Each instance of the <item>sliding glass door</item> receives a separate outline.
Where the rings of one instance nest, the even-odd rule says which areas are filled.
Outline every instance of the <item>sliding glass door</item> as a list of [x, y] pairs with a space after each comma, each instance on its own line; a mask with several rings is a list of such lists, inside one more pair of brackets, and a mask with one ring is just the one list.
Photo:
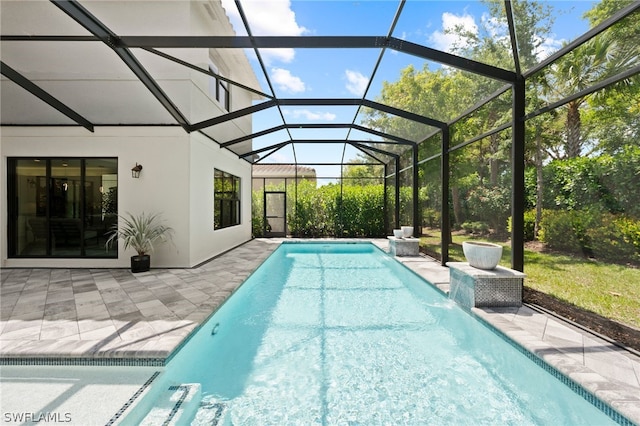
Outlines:
[[117, 248], [106, 249], [105, 244], [108, 231], [117, 221], [117, 158], [9, 158], [8, 163], [8, 215], [9, 221], [8, 244], [10, 257], [117, 257]]

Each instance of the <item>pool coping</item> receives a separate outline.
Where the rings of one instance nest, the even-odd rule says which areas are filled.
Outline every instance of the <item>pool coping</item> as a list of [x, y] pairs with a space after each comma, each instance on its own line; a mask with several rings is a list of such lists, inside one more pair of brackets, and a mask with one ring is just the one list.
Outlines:
[[505, 324], [498, 325], [494, 319], [487, 316], [491, 314], [483, 309], [474, 310], [473, 313], [475, 317], [486, 325], [534, 363], [562, 382], [576, 393], [621, 425], [633, 425], [637, 423], [631, 420], [634, 416], [634, 411], [640, 403], [636, 389], [619, 384], [615, 386], [615, 394], [602, 394], [613, 390], [600, 379], [606, 379], [587, 367], [576, 362], [567, 362], [561, 351], [545, 342], [532, 339], [512, 329], [505, 331], [509, 327]]
[[[521, 307], [491, 308], [479, 308], [463, 309], [487, 326], [526, 356], [617, 422], [624, 425], [640, 425], [640, 357], [621, 346], [606, 340], [599, 335], [584, 328], [579, 329], [563, 318], [550, 315], [524, 303]], [[589, 339], [601, 343], [600, 347], [593, 348], [594, 353], [600, 351], [627, 357], [632, 364], [636, 380], [635, 386], [620, 382], [591, 368], [569, 356], [565, 350], [540, 338], [536, 333], [526, 329], [513, 320], [519, 317], [543, 316], [555, 326], [566, 327], [574, 332], [587, 334]], [[421, 262], [415, 259], [395, 257], [398, 261], [424, 279], [443, 294], [448, 296], [449, 286], [442, 278], [442, 274], [435, 275], [437, 282], [431, 282]], [[429, 262], [437, 262], [433, 259], [420, 255]], [[441, 272], [448, 268], [443, 266]], [[430, 269], [438, 269], [433, 265]]]

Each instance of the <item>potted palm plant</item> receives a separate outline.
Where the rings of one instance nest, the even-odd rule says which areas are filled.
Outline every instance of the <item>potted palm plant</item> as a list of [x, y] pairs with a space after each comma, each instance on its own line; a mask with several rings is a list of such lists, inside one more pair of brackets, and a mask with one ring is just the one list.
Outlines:
[[124, 249], [131, 247], [136, 250], [137, 254], [131, 257], [131, 271], [135, 273], [138, 272], [147, 272], [150, 268], [150, 253], [153, 251], [154, 245], [158, 240], [164, 242], [172, 239], [173, 233], [173, 229], [163, 224], [159, 214], [145, 214], [144, 212], [137, 216], [130, 213], [120, 217], [122, 225], [114, 224], [105, 245], [109, 246], [121, 238], [124, 244]]

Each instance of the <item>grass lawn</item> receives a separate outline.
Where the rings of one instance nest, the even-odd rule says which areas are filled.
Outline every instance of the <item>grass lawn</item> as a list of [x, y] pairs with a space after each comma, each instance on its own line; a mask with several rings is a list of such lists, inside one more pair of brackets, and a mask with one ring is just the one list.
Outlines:
[[[640, 328], [640, 269], [626, 266], [601, 262], [577, 256], [541, 252], [525, 249], [524, 260], [525, 286], [535, 289], [590, 311], [636, 328]], [[449, 251], [450, 261], [465, 261], [462, 249], [462, 242], [473, 238], [466, 235], [454, 235], [452, 244]], [[431, 251], [439, 251], [440, 237], [422, 237], [420, 244]], [[504, 247], [501, 266], [510, 267], [511, 252], [509, 244], [505, 242], [497, 242]]]

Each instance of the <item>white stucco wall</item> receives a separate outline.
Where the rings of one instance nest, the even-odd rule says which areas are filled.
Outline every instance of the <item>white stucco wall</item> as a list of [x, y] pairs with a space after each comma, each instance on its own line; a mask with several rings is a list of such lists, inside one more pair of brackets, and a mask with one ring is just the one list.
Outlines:
[[[158, 245], [152, 256], [152, 267], [191, 267], [246, 241], [251, 238], [250, 196], [251, 166], [199, 134], [188, 135], [180, 127], [117, 127], [97, 128], [94, 134], [81, 128], [3, 128], [0, 151], [2, 162], [0, 199], [7, 200], [5, 180], [7, 157], [118, 157], [118, 213], [158, 212], [175, 231], [173, 243]], [[242, 225], [213, 231], [213, 176], [215, 167], [242, 178]], [[8, 258], [6, 236], [7, 208], [1, 210], [2, 234], [0, 253], [2, 267], [128, 267], [133, 250], [125, 250], [119, 246], [119, 259], [28, 259]], [[139, 179], [131, 178], [131, 169], [137, 162], [144, 166]]]
[[[128, 267], [133, 250], [119, 250], [119, 259], [9, 259], [7, 247], [7, 157], [118, 157], [118, 213], [160, 212], [175, 232], [173, 243], [160, 245], [152, 255], [152, 267], [192, 267], [251, 238], [251, 169], [248, 163], [199, 133], [188, 134], [179, 126], [149, 127], [134, 126], [142, 124], [176, 124], [175, 120], [110, 49], [100, 44], [62, 44], [52, 51], [47, 43], [2, 43], [3, 57], [24, 75], [93, 123], [119, 124], [121, 127], [96, 127], [94, 133], [75, 125], [71, 120], [6, 79], [2, 79], [2, 123], [16, 125], [61, 124], [73, 127], [0, 127], [0, 267]], [[234, 32], [218, 0], [202, 1], [160, 1], [88, 0], [82, 4], [117, 33], [128, 35], [230, 35]], [[227, 113], [219, 103], [211, 98], [211, 77], [141, 50], [135, 50], [136, 56], [191, 124]], [[4, 33], [30, 33], [55, 34], [86, 33], [79, 27], [69, 25], [70, 18], [49, 2], [42, 2], [2, 1], [0, 17]], [[213, 230], [213, 175], [215, 167], [242, 178], [242, 224], [227, 229]], [[241, 50], [185, 49], [162, 49], [205, 70], [212, 61], [233, 80], [252, 87], [260, 87], [246, 57]], [[251, 133], [251, 116], [246, 116], [202, 130], [218, 141], [230, 140]], [[231, 111], [249, 106], [256, 95], [230, 85]], [[144, 167], [139, 179], [131, 178], [131, 169], [137, 162]], [[251, 141], [246, 141], [236, 147], [251, 151]]]
[[[238, 157], [227, 150], [222, 149], [200, 134], [194, 133], [191, 137], [191, 166], [190, 177], [191, 207], [190, 211], [191, 233], [191, 265], [198, 264], [229, 249], [249, 240], [251, 236], [251, 165], [243, 160], [238, 160]], [[233, 174], [241, 179], [241, 225], [218, 229], [214, 229], [213, 225], [214, 219], [214, 168]]]
[[[93, 134], [81, 128], [2, 128], [2, 152], [3, 176], [6, 176], [7, 157], [118, 157], [118, 213], [161, 212], [167, 223], [175, 229], [174, 247], [170, 244], [159, 246], [152, 256], [152, 266], [188, 266], [188, 202], [189, 198], [188, 183], [188, 138], [180, 128], [131, 128], [127, 127], [99, 128]], [[120, 246], [118, 259], [7, 259], [7, 242], [5, 236], [2, 240], [2, 266], [77, 267], [127, 267], [134, 252], [131, 248], [125, 252]], [[144, 167], [139, 179], [131, 178], [131, 169], [137, 162]], [[4, 230], [7, 224], [6, 209], [2, 209], [2, 221]], [[2, 186], [2, 199], [7, 200], [6, 185]]]

